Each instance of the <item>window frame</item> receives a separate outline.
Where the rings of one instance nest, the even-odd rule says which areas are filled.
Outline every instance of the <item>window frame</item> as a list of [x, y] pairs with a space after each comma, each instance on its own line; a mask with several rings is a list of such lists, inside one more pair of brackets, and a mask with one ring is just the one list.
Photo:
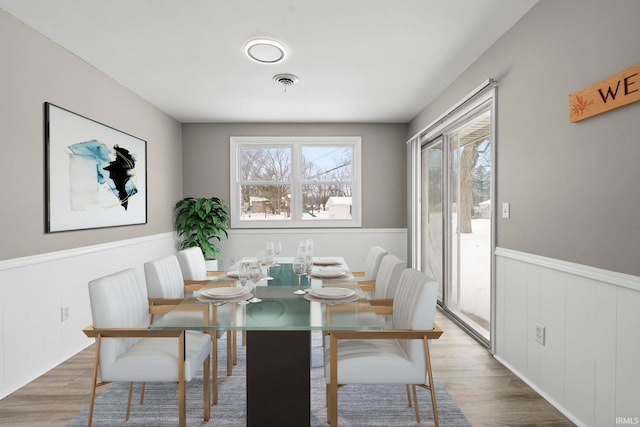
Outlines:
[[[230, 136], [230, 218], [231, 228], [247, 229], [266, 228], [318, 228], [361, 227], [362, 196], [361, 183], [361, 136], [318, 136], [292, 137]], [[256, 220], [244, 220], [240, 218], [241, 195], [240, 186], [244, 183], [240, 178], [240, 149], [247, 146], [276, 147], [291, 147], [291, 217], [287, 220]], [[301, 176], [302, 148], [310, 146], [350, 146], [352, 150], [352, 175], [351, 179], [352, 203], [351, 219], [320, 219], [306, 220], [302, 219], [302, 186], [310, 183]]]

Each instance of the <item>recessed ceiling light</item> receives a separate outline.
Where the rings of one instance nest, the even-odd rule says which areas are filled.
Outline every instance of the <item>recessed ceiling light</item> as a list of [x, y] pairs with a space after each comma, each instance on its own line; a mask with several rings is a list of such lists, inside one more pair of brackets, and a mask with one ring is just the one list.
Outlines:
[[257, 62], [267, 64], [273, 64], [278, 63], [284, 60], [286, 56], [286, 50], [282, 44], [274, 40], [263, 38], [249, 40], [245, 45], [245, 54], [251, 59]]

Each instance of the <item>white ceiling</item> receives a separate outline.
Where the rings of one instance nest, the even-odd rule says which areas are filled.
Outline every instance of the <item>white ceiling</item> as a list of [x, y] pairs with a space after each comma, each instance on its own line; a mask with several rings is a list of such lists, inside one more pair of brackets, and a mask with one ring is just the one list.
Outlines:
[[[181, 122], [408, 122], [458, 76], [535, 4], [536, 0], [174, 0], [0, 0], [0, 7], [73, 53]], [[287, 47], [288, 57], [283, 63], [268, 65], [253, 63], [243, 53], [245, 41], [260, 36], [277, 39]], [[299, 83], [286, 89], [271, 79], [277, 73], [290, 73], [299, 77]]]

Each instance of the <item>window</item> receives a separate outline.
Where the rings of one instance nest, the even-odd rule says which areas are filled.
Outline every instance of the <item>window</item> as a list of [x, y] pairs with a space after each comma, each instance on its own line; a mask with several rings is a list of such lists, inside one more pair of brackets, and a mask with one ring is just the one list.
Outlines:
[[231, 190], [231, 225], [235, 228], [279, 227], [283, 228], [306, 227], [344, 227], [361, 225], [360, 168], [360, 137], [231, 137]]

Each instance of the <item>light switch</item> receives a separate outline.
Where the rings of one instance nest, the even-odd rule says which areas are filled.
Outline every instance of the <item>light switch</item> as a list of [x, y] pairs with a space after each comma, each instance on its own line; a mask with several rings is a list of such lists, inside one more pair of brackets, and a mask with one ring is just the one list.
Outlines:
[[502, 204], [502, 218], [507, 219], [511, 218], [510, 217], [510, 204], [506, 202]]

